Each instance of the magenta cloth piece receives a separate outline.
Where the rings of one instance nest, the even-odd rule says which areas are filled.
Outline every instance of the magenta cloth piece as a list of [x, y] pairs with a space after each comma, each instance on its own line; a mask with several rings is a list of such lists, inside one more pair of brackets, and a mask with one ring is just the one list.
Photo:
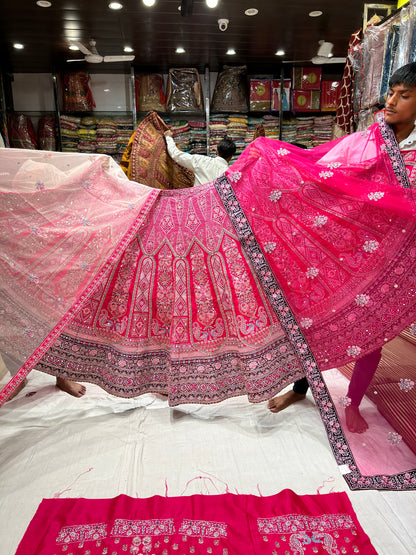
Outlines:
[[212, 495], [194, 495], [186, 497], [155, 497], [138, 499], [122, 495], [112, 499], [43, 499], [17, 550], [16, 555], [54, 555], [69, 553], [73, 555], [101, 555], [143, 554], [166, 555], [177, 554], [249, 555], [295, 553], [305, 555], [336, 553], [359, 553], [363, 555], [376, 555], [376, 551], [358, 521], [348, 497], [344, 492], [319, 495], [298, 495], [287, 489], [276, 495], [265, 497], [232, 494]]

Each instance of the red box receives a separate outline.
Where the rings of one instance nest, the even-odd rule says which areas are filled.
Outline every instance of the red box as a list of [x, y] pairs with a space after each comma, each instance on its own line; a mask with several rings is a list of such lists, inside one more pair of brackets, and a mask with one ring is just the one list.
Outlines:
[[[272, 80], [271, 85], [272, 89], [271, 94], [271, 111], [280, 111], [280, 80]], [[284, 79], [283, 86], [284, 86], [283, 109], [285, 111], [290, 111], [291, 87], [291, 79]]]
[[320, 111], [320, 91], [316, 90], [297, 90], [295, 88], [292, 92], [292, 103], [294, 112], [299, 111]]
[[294, 89], [309, 90], [318, 90], [321, 88], [322, 68], [318, 67], [296, 67], [292, 69], [292, 85]]
[[255, 79], [250, 79], [250, 111], [270, 111], [271, 93], [271, 80]]
[[336, 81], [322, 80], [321, 87], [321, 111], [336, 111], [338, 107], [340, 94], [341, 85], [341, 81]]

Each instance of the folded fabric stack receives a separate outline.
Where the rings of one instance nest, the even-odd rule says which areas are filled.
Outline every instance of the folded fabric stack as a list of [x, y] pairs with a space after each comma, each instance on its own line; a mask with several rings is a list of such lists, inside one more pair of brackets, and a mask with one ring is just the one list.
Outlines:
[[117, 153], [117, 126], [114, 120], [110, 118], [106, 118], [104, 119], [98, 120], [97, 125], [96, 138], [97, 136], [97, 153], [107, 154], [111, 155]]
[[314, 128], [314, 116], [307, 116], [305, 117], [298, 117], [296, 127], [296, 137], [295, 142], [299, 143], [303, 145], [307, 148], [313, 147]]
[[278, 116], [274, 116], [270, 114], [266, 114], [263, 119], [265, 120], [263, 122], [265, 130], [265, 137], [273, 139], [279, 139], [279, 131], [280, 119]]
[[61, 138], [62, 142], [62, 152], [78, 152], [79, 135], [78, 130], [82, 118], [73, 116], [61, 115], [60, 118]]
[[186, 120], [179, 120], [173, 122], [171, 128], [172, 134], [173, 132], [173, 137], [178, 148], [183, 151], [189, 151], [190, 130], [190, 126]]
[[85, 116], [87, 117], [82, 117], [78, 130], [79, 139], [78, 146], [78, 152], [96, 152], [97, 148], [97, 119], [94, 117]]
[[133, 127], [133, 122], [131, 118], [121, 117], [114, 117], [114, 121], [117, 127], [117, 153], [123, 153], [127, 145], [134, 130]]
[[227, 133], [228, 119], [228, 114], [216, 114], [210, 116], [210, 121], [209, 125], [210, 133], [210, 150], [214, 155], [216, 146], [222, 139], [226, 137]]
[[207, 152], [206, 129], [206, 123], [203, 121], [189, 121], [190, 132], [189, 147], [189, 152], [192, 154], [201, 154], [205, 155]]
[[233, 114], [228, 117], [227, 133], [227, 137], [231, 139], [235, 142], [237, 148], [235, 156], [233, 159], [238, 157], [244, 149], [246, 145], [246, 138], [248, 127], [248, 118], [246, 114], [240, 114], [236, 113], [238, 114]]
[[254, 136], [255, 129], [258, 124], [262, 124], [264, 120], [263, 121], [263, 117], [254, 117], [250, 116], [248, 118], [247, 131], [245, 139], [246, 146], [247, 145], [253, 140]]
[[334, 119], [334, 115], [326, 115], [324, 116], [319, 116], [314, 118], [314, 127], [313, 142], [313, 146], [317, 146], [325, 143], [331, 140], [332, 136], [332, 131]]
[[287, 119], [284, 119], [282, 125], [282, 141], [289, 143], [292, 143], [296, 141], [296, 118], [291, 118]]

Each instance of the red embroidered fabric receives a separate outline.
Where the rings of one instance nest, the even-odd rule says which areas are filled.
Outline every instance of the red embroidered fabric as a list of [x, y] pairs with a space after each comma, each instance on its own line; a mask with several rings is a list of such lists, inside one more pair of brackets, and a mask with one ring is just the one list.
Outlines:
[[42, 501], [19, 546], [16, 555], [56, 555], [60, 554], [85, 555], [123, 555], [127, 553], [139, 555], [203, 554], [224, 555], [268, 555], [289, 554], [298, 555], [356, 553], [363, 555], [376, 555], [376, 551], [358, 521], [347, 495], [343, 493], [299, 496], [289, 489], [268, 497], [228, 494], [165, 498], [157, 496], [145, 499], [136, 499], [121, 495], [113, 499], [46, 499]]

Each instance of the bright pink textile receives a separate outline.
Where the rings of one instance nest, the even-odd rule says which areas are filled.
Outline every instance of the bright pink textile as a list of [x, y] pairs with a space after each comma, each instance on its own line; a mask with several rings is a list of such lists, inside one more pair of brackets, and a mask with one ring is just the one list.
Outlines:
[[157, 496], [145, 499], [136, 499], [121, 495], [113, 499], [47, 499], [42, 501], [19, 546], [16, 555], [56, 555], [60, 554], [85, 555], [122, 555], [126, 553], [141, 555], [203, 554], [224, 555], [299, 555], [353, 553], [364, 555], [375, 555], [376, 551], [358, 521], [347, 495], [343, 493], [298, 496], [292, 490], [284, 490], [277, 495], [266, 497], [228, 494], [165, 498]]
[[[56, 159], [73, 160], [50, 152], [39, 167], [17, 172], [12, 180], [6, 171], [0, 175], [4, 201], [0, 232], [5, 247], [2, 262], [2, 352], [21, 370], [0, 395], [2, 402], [31, 368], [73, 380], [96, 383], [112, 394], [130, 398], [147, 392], [166, 393], [172, 406], [184, 403], [213, 403], [237, 395], [246, 395], [251, 402], [264, 401], [301, 376], [307, 376], [327, 430], [338, 463], [350, 466], [352, 487], [367, 487], [374, 483], [360, 478], [319, 371], [349, 362], [383, 345], [415, 320], [416, 294], [415, 198], [393, 132], [381, 121], [370, 129], [308, 151], [277, 141], [261, 137], [248, 146], [232, 167], [215, 182], [180, 191], [157, 191], [103, 172], [102, 159], [75, 157], [74, 175], [58, 175], [52, 188], [44, 184]], [[416, 488], [416, 472], [394, 478], [377, 477], [376, 488]], [[80, 160], [90, 162], [90, 167], [77, 168]], [[0, 153], [7, 163], [7, 148]], [[345, 161], [344, 146], [351, 154]]]

